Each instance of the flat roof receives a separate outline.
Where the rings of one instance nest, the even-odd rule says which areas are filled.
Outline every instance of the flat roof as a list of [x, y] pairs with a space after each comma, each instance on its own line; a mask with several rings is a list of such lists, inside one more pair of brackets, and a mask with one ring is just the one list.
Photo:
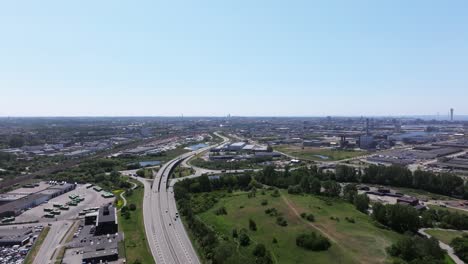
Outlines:
[[47, 196], [43, 194], [38, 193], [36, 194], [32, 194], [25, 197], [6, 204], [1, 206], [0, 207], [0, 213], [8, 212], [11, 211], [15, 212], [21, 209], [26, 204], [28, 204], [35, 200], [45, 196]]
[[94, 251], [87, 252], [83, 254], [83, 260], [95, 258], [108, 256], [112, 256], [118, 254], [118, 249], [116, 248], [112, 248], [114, 249], [109, 249]]
[[5, 194], [0, 194], [0, 201], [12, 201], [28, 196], [25, 194], [8, 193], [7, 193]]
[[[114, 208], [112, 205], [109, 205], [107, 206], [100, 207], [97, 222], [96, 224], [98, 225], [99, 223], [108, 222], [117, 222], [115, 206]], [[105, 213], [108, 212], [107, 214]]]

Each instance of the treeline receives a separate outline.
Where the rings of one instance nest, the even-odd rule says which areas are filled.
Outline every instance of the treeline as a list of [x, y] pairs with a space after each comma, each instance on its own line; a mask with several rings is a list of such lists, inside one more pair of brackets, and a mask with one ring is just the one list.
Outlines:
[[243, 160], [228, 162], [220, 160], [214, 160], [206, 161], [200, 158], [195, 159], [190, 162], [194, 166], [208, 169], [217, 170], [226, 170], [224, 169], [233, 170], [250, 169], [254, 169], [259, 167], [258, 163], [272, 160], [272, 158], [265, 158], [256, 158], [249, 160]]
[[106, 190], [111, 190], [119, 188], [128, 188], [132, 185], [120, 177], [120, 173], [116, 169], [120, 164], [120, 162], [109, 159], [98, 159], [96, 160], [88, 161], [80, 164], [79, 166], [71, 168], [61, 172], [56, 173], [51, 175], [51, 178], [55, 180], [62, 181], [82, 183], [93, 183], [98, 185]]
[[431, 228], [435, 227], [445, 229], [449, 229], [464, 230], [468, 229], [468, 215], [463, 214], [456, 212], [451, 212], [447, 210], [436, 210], [430, 209], [421, 213], [414, 208], [410, 206], [398, 204], [390, 205], [392, 204], [383, 205], [380, 203], [375, 203], [372, 208], [372, 217], [379, 223], [390, 228], [395, 231], [402, 233], [409, 232], [415, 233], [421, 228]]
[[437, 240], [433, 238], [428, 238], [415, 236], [406, 235], [386, 250], [392, 256], [396, 258], [393, 263], [429, 264], [444, 264], [445, 251], [441, 249]]
[[468, 182], [464, 183], [463, 179], [455, 175], [446, 173], [439, 174], [417, 170], [413, 173], [406, 168], [399, 166], [388, 166], [390, 167], [372, 165], [362, 171], [358, 169], [344, 165], [340, 165], [336, 167], [335, 173], [328, 171], [325, 172], [315, 166], [308, 168], [304, 166], [292, 171], [287, 168], [283, 171], [278, 171], [270, 165], [256, 175], [256, 179], [265, 184], [282, 188], [300, 185], [303, 192], [317, 192], [318, 188], [317, 181], [330, 181], [354, 183], [375, 184], [419, 189], [439, 194], [456, 197], [462, 197], [468, 199]]
[[468, 215], [456, 212], [453, 212], [446, 210], [441, 209], [439, 210], [430, 209], [422, 213], [421, 217], [422, 225], [428, 228], [434, 227], [446, 229], [468, 230]]
[[456, 255], [466, 263], [468, 262], [468, 234], [464, 234], [462, 237], [458, 237], [452, 240], [452, 241], [450, 244], [450, 245], [454, 250]]
[[436, 173], [418, 170], [413, 173], [407, 168], [399, 166], [381, 166], [371, 165], [362, 172], [352, 167], [342, 165], [336, 167], [335, 179], [340, 182], [353, 182], [375, 184], [385, 185], [418, 189], [438, 194], [450, 196], [468, 198], [468, 183], [465, 185], [463, 179], [455, 175], [447, 173]]

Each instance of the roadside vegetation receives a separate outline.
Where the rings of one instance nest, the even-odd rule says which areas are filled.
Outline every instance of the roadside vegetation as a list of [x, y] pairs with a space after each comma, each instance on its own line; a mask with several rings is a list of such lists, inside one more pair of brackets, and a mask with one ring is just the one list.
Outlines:
[[124, 232], [125, 237], [124, 246], [127, 263], [154, 263], [154, 261], [146, 237], [143, 216], [143, 205], [144, 189], [141, 183], [137, 181], [129, 180], [137, 184], [137, 186], [134, 190], [125, 192], [125, 196], [128, 204], [122, 208], [118, 215], [119, 227], [122, 232]]
[[190, 164], [197, 167], [214, 170], [230, 170], [253, 169], [258, 169], [263, 167], [259, 163], [273, 160], [270, 158], [261, 158], [249, 160], [233, 161], [207, 161], [199, 157], [190, 160]]
[[29, 252], [24, 262], [26, 264], [30, 264], [34, 263], [34, 259], [35, 259], [42, 245], [50, 230], [50, 226], [49, 228], [48, 226], [43, 229], [32, 247]]

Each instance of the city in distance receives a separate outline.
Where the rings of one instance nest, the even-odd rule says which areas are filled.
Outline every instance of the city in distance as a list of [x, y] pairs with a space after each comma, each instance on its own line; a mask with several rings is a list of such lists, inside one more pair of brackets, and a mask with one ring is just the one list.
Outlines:
[[436, 264], [468, 263], [468, 15], [468, 2], [464, 1], [356, 1], [244, 1], [148, 1], [126, 2], [85, 0], [24, 3], [9, 1], [0, 6], [0, 176], [0, 264], [92, 264], [96, 263], [131, 264], [353, 264], [357, 263]]

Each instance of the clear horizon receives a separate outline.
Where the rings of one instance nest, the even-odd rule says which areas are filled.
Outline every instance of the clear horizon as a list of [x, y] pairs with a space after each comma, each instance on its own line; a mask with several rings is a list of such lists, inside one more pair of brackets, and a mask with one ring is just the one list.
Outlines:
[[76, 3], [59, 1], [19, 3], [15, 1], [3, 3], [0, 9], [0, 31], [3, 40], [0, 44], [0, 92], [1, 96], [0, 117], [24, 116], [182, 116], [291, 116], [302, 117], [325, 116], [376, 116], [437, 116], [446, 119], [450, 108], [454, 108], [456, 117], [468, 112], [468, 7], [467, 1], [453, 1], [449, 4], [437, 1], [334, 1], [241, 1], [221, 1], [140, 1], [136, 3], [116, 3], [112, 1], [83, 1]]

